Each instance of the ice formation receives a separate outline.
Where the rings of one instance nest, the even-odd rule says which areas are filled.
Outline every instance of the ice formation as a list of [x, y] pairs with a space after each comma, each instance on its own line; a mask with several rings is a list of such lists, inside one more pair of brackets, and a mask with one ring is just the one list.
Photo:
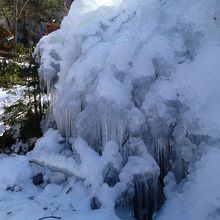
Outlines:
[[[213, 152], [218, 148], [220, 129], [220, 118], [219, 114], [220, 104], [220, 62], [220, 5], [219, 0], [113, 0], [76, 0], [72, 5], [69, 14], [62, 22], [61, 29], [43, 38], [37, 46], [34, 56], [40, 65], [39, 72], [43, 87], [47, 90], [50, 101], [50, 114], [55, 123], [55, 130], [49, 130], [39, 142], [31, 155], [32, 160], [52, 169], [56, 167], [70, 178], [69, 183], [73, 189], [72, 203], [78, 213], [88, 214], [78, 219], [106, 219], [105, 214], [111, 219], [123, 219], [136, 218], [141, 220], [154, 218], [166, 220], [189, 219], [195, 220], [219, 218], [217, 201], [211, 213], [209, 208], [203, 209], [203, 206], [209, 207], [218, 194], [213, 193], [195, 206], [196, 214], [187, 202], [194, 202], [201, 197], [202, 187], [208, 190], [210, 185], [203, 179], [205, 174], [209, 178], [208, 169], [216, 165], [210, 159], [218, 160]], [[183, 200], [188, 212], [182, 213], [179, 207], [174, 213], [172, 208], [182, 204]], [[217, 190], [218, 178], [211, 174], [214, 186], [212, 190]], [[162, 211], [158, 212], [166, 196], [167, 200]], [[55, 177], [45, 174], [53, 183]], [[77, 205], [76, 198], [80, 198], [81, 205]], [[201, 216], [198, 215], [199, 210], [203, 210]], [[201, 180], [205, 183], [200, 185]], [[198, 192], [195, 197], [194, 191]]]

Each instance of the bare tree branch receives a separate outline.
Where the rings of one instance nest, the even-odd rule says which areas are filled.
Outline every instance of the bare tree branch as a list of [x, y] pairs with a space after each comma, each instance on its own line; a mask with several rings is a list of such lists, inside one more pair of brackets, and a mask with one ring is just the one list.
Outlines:
[[21, 9], [18, 17], [17, 16], [17, 21], [19, 19], [22, 14], [22, 13], [30, 0], [26, 0], [26, 1]]
[[58, 219], [62, 219], [62, 217], [52, 216], [45, 216], [47, 217], [43, 217], [39, 219], [36, 220], [41, 220], [51, 218]]

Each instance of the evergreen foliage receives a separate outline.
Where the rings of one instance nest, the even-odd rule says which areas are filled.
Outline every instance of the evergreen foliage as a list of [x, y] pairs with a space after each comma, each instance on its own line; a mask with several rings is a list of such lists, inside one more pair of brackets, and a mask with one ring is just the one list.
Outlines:
[[37, 67], [32, 58], [32, 50], [19, 45], [17, 48], [18, 56], [10, 60], [5, 58], [0, 64], [0, 87], [6, 90], [12, 94], [16, 93], [19, 88], [22, 88], [22, 93], [20, 97], [16, 102], [11, 105], [4, 107], [4, 112], [1, 116], [1, 121], [3, 121], [7, 129], [3, 135], [0, 139], [0, 148], [5, 150], [8, 152], [11, 145], [13, 143], [16, 141], [27, 142], [31, 138], [36, 137], [40, 137], [42, 134], [41, 130], [40, 125], [44, 111], [42, 101], [39, 82], [37, 74]]

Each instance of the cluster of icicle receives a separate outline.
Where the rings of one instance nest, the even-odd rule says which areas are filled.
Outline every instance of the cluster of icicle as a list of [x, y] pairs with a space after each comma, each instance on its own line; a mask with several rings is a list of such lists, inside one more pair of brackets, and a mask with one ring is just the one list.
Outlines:
[[[204, 70], [197, 68], [197, 60], [205, 60], [205, 57], [198, 56], [199, 50], [207, 51], [207, 46], [204, 42], [215, 42], [218, 36], [213, 34], [218, 27], [216, 23], [217, 10], [215, 6], [217, 0], [207, 1], [143, 0], [75, 0], [68, 15], [61, 24], [61, 29], [43, 38], [36, 49], [35, 54], [36, 61], [40, 64], [39, 73], [42, 85], [50, 98], [50, 113], [56, 124], [56, 128], [66, 141], [59, 153], [69, 148], [72, 152], [67, 159], [69, 171], [77, 177], [77, 181], [84, 183], [88, 198], [92, 202], [91, 209], [96, 208], [122, 209], [129, 207], [134, 210], [134, 217], [138, 219], [151, 219], [154, 213], [159, 210], [164, 199], [163, 190], [164, 183], [163, 179], [170, 171], [175, 176], [177, 183], [186, 177], [190, 164], [195, 159], [197, 150], [202, 142], [208, 141], [210, 129], [203, 131], [203, 122], [207, 119], [194, 114], [202, 106], [200, 102], [194, 105], [199, 92], [192, 89]], [[212, 66], [216, 64], [214, 59]], [[58, 158], [54, 165], [59, 162]]]

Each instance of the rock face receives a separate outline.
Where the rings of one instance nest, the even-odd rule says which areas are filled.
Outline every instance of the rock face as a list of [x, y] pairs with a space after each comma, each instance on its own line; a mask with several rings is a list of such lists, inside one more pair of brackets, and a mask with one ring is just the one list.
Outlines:
[[[54, 121], [59, 132], [65, 139], [66, 143], [55, 143], [55, 148], [48, 147], [48, 156], [38, 154], [39, 160], [51, 166], [56, 166], [69, 172], [88, 192], [88, 200], [93, 209], [101, 209], [107, 207], [113, 211], [129, 207], [135, 210], [133, 216], [139, 219], [152, 219], [152, 215], [159, 210], [164, 200], [163, 190], [164, 184], [163, 179], [171, 172], [177, 183], [181, 182], [193, 168], [193, 164], [203, 153], [201, 145], [205, 143], [210, 144], [217, 141], [220, 131], [220, 123], [218, 119], [219, 99], [220, 90], [217, 83], [220, 79], [218, 55], [220, 54], [219, 42], [220, 32], [218, 19], [213, 19], [219, 17], [218, 0], [204, 1], [192, 1], [130, 0], [75, 0], [68, 15], [62, 22], [61, 29], [43, 38], [40, 42], [34, 54], [40, 65], [39, 72], [43, 87], [46, 87], [50, 103], [50, 120]], [[48, 138], [53, 135], [51, 131], [44, 136]]]

